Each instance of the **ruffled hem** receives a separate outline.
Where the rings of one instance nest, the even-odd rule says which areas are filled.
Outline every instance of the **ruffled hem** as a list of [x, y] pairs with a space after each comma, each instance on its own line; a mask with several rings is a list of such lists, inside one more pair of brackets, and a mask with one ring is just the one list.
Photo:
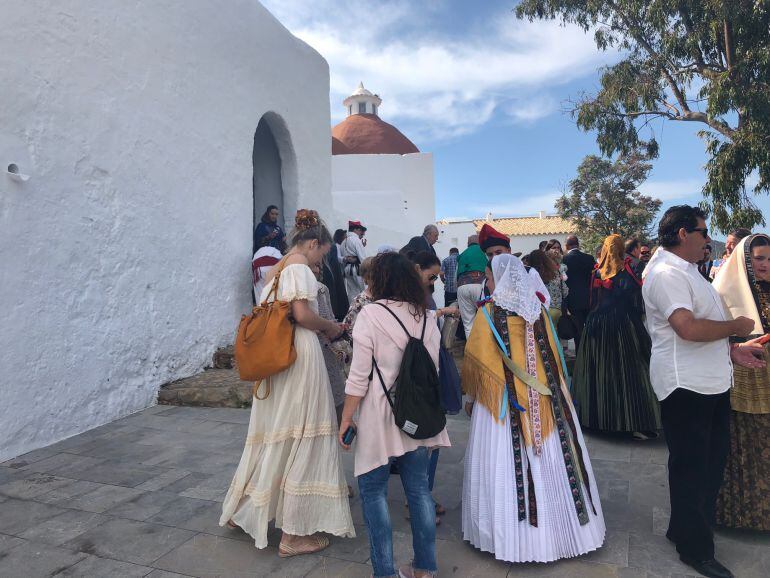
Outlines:
[[336, 436], [338, 430], [335, 424], [329, 423], [321, 423], [323, 424], [299, 425], [285, 428], [271, 432], [260, 432], [249, 435], [246, 439], [246, 446], [262, 444], [266, 445], [278, 443], [293, 439], [309, 439], [324, 436]]
[[354, 538], [356, 535], [350, 514], [346, 486], [344, 498], [333, 498], [315, 494], [298, 496], [279, 491], [277, 498], [278, 503], [283, 505], [283, 511], [275, 512], [268, 497], [267, 503], [257, 503], [252, 495], [242, 495], [235, 507], [226, 503], [219, 521], [219, 526], [225, 526], [230, 520], [252, 537], [257, 548], [261, 549], [268, 546], [267, 534], [269, 521], [275, 520], [275, 527], [288, 534], [299, 536], [307, 536], [322, 532], [341, 537]]

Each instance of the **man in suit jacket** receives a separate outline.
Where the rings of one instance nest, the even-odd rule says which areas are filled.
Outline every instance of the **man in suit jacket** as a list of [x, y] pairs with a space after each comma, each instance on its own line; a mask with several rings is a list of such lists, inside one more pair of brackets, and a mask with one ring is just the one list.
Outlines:
[[435, 255], [435, 250], [433, 246], [437, 241], [439, 237], [439, 231], [435, 224], [430, 224], [425, 226], [422, 236], [414, 236], [399, 252], [408, 257], [420, 252], [429, 251]]
[[712, 247], [709, 243], [705, 247], [703, 260], [698, 262], [698, 268], [700, 273], [707, 281], [711, 282], [711, 272], [714, 265], [714, 261], [712, 259]]
[[591, 279], [596, 262], [593, 257], [580, 251], [578, 238], [574, 235], [569, 235], [566, 240], [565, 246], [567, 252], [562, 261], [567, 268], [567, 284], [569, 291], [567, 298], [567, 306], [578, 327], [578, 335], [575, 339], [576, 351], [579, 346], [581, 333], [590, 309], [590, 289]]

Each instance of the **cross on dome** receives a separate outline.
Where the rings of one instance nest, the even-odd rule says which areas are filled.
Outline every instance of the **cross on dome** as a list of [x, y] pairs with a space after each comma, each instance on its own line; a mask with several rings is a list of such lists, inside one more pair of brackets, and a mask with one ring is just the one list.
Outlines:
[[353, 93], [342, 102], [347, 110], [349, 116], [357, 114], [369, 114], [378, 115], [378, 109], [382, 101], [378, 95], [373, 93], [364, 87], [363, 83], [359, 81], [359, 85]]

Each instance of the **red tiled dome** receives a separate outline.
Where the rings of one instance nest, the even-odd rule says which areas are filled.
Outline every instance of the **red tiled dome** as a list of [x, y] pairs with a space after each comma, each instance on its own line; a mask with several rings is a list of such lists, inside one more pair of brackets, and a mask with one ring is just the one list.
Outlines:
[[380, 119], [376, 114], [352, 114], [332, 129], [332, 155], [351, 154], [403, 154], [418, 153], [419, 149], [394, 126]]

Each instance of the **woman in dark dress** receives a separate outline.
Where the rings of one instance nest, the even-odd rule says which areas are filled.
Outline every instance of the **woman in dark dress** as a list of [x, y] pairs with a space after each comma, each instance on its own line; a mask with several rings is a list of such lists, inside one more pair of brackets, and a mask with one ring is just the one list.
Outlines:
[[641, 440], [657, 437], [657, 432], [661, 427], [659, 404], [650, 384], [649, 367], [651, 352], [651, 341], [642, 320], [644, 314], [640, 275], [631, 267], [631, 261], [625, 254], [623, 238], [618, 235], [611, 235], [605, 239], [592, 279], [591, 296], [591, 309], [583, 331], [574, 371], [573, 393], [581, 424], [587, 428], [612, 432], [632, 432], [634, 437]]
[[[770, 531], [770, 364], [760, 369], [749, 369], [738, 365], [734, 365], [734, 383], [731, 393], [730, 448], [724, 478], [716, 506], [716, 524], [737, 528]], [[764, 234], [754, 234], [742, 240], [727, 259], [714, 282], [714, 287], [722, 297], [732, 317], [745, 316], [755, 321], [750, 340], [770, 333], [770, 237]], [[765, 361], [770, 362], [770, 344], [765, 344]]]

